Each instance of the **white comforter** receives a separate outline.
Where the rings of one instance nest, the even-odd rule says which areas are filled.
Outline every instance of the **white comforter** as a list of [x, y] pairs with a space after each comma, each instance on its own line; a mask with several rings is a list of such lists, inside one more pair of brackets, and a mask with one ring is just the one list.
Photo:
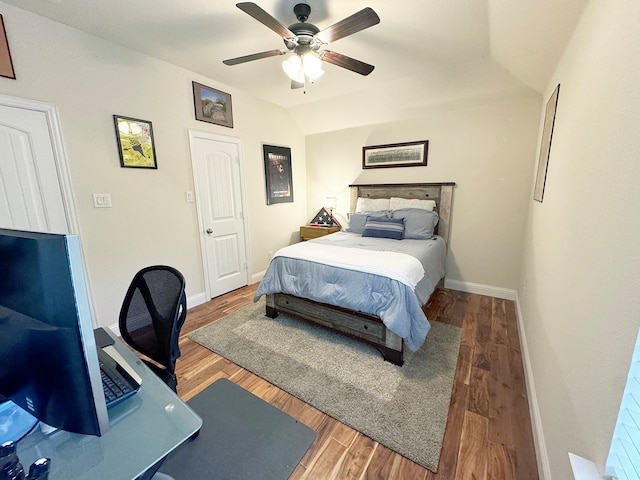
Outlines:
[[383, 276], [397, 280], [414, 290], [419, 281], [424, 277], [425, 271], [419, 260], [407, 254], [388, 251], [375, 251], [358, 248], [351, 248], [320, 243], [308, 242], [303, 242], [279, 249], [274, 257], [280, 256], [300, 259], [346, 269], [364, 272]]

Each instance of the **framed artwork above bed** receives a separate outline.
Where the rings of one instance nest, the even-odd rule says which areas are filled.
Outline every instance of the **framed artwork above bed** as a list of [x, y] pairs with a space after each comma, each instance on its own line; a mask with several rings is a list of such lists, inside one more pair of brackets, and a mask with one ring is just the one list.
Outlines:
[[408, 142], [404, 143], [369, 146], [363, 147], [363, 169], [393, 167], [427, 166], [428, 140], [422, 141]]

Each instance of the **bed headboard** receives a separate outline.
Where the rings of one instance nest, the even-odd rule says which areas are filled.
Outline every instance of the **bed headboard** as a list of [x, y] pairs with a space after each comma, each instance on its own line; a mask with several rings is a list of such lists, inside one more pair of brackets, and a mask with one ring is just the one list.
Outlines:
[[435, 232], [442, 237], [443, 237], [448, 246], [449, 243], [451, 220], [453, 193], [455, 182], [447, 182], [445, 183], [416, 183], [394, 184], [380, 184], [350, 185], [351, 194], [350, 211], [355, 211], [357, 201], [358, 197], [373, 198], [387, 198], [396, 197], [412, 199], [428, 199], [436, 201], [436, 207], [439, 217], [439, 221]]

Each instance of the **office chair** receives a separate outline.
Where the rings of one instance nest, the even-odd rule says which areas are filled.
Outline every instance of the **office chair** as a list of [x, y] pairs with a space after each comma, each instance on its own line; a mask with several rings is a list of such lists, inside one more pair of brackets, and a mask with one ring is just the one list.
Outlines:
[[153, 361], [142, 359], [170, 388], [177, 392], [177, 378], [175, 374], [175, 364], [180, 355], [178, 337], [185, 320], [187, 311], [184, 276], [175, 268], [159, 265], [144, 268], [135, 275], [125, 296], [119, 318], [119, 327], [122, 338], [127, 344]]

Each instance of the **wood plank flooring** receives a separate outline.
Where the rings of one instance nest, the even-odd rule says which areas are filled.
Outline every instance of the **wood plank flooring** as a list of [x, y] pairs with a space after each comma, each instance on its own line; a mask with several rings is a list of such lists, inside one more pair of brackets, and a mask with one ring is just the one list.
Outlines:
[[251, 303], [257, 283], [229, 293], [189, 310], [180, 338], [181, 357], [177, 363], [178, 393], [186, 401], [219, 378], [227, 378], [316, 430], [316, 439], [291, 476], [292, 480], [312, 479], [413, 480], [468, 480], [472, 479], [519, 480], [537, 479], [538, 475], [514, 303], [510, 301], [438, 288], [424, 309], [429, 319], [462, 327], [462, 338], [442, 452], [437, 473], [431, 472], [328, 416], [249, 372], [188, 339], [186, 334]]

